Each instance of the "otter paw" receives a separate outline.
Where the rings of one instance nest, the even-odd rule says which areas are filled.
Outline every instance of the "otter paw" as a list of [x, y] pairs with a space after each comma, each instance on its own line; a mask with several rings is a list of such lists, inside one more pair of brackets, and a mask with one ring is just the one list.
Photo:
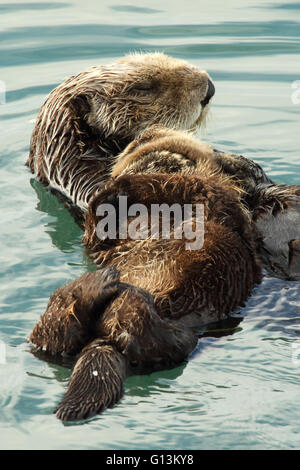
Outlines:
[[120, 280], [120, 272], [113, 267], [107, 267], [107, 268], [84, 274], [80, 277], [56, 290], [51, 296], [46, 310], [34, 328], [29, 337], [29, 341], [37, 347], [53, 355], [57, 354], [66, 353], [71, 355], [76, 354], [90, 341], [95, 322], [104, 310], [106, 302], [116, 294], [119, 288]]

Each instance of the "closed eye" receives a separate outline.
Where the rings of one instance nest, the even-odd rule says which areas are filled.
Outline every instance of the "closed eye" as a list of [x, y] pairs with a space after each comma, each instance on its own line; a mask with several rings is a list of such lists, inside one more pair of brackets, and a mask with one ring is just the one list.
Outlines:
[[154, 81], [150, 80], [144, 80], [146, 81], [141, 81], [136, 83], [130, 87], [130, 92], [151, 92], [155, 90], [156, 89], [156, 85]]

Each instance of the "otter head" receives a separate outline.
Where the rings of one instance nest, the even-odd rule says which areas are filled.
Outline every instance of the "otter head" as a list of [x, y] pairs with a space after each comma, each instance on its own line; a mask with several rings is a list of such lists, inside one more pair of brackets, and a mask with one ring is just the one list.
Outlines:
[[86, 206], [88, 199], [96, 188], [104, 181], [108, 174], [111, 157], [119, 154], [132, 141], [149, 127], [155, 125], [182, 130], [195, 130], [206, 114], [210, 100], [214, 93], [214, 86], [207, 73], [183, 61], [158, 53], [153, 54], [136, 54], [128, 56], [110, 65], [94, 66], [68, 79], [52, 91], [40, 111], [32, 135], [29, 157], [27, 164], [38, 179], [63, 193], [77, 205]]
[[215, 88], [208, 74], [182, 60], [172, 58], [160, 53], [152, 54], [136, 54], [128, 56], [107, 67], [94, 67], [88, 70], [84, 79], [89, 81], [89, 87], [86, 91], [86, 95], [90, 108], [86, 116], [87, 123], [95, 130], [103, 133], [106, 137], [114, 136], [131, 140], [151, 125], [158, 124], [171, 128], [186, 130], [193, 130], [200, 125], [206, 114], [210, 100], [214, 94]]

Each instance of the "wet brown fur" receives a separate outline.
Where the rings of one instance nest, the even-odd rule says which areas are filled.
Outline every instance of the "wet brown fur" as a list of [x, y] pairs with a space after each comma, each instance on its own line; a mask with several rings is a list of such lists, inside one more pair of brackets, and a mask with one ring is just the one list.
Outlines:
[[[112, 171], [114, 175], [92, 201], [86, 218], [84, 242], [100, 269], [95, 273], [89, 273], [56, 291], [50, 299], [46, 312], [31, 334], [30, 341], [40, 348], [44, 347], [50, 353], [62, 352], [77, 353], [86, 344], [73, 371], [66, 394], [57, 408], [57, 416], [63, 420], [69, 420], [86, 418], [115, 403], [122, 396], [123, 382], [130, 368], [138, 370], [171, 367], [185, 360], [197, 345], [197, 328], [219, 319], [244, 303], [261, 277], [260, 264], [256, 256], [256, 236], [248, 213], [241, 202], [242, 192], [233, 180], [223, 175], [215, 165], [211, 149], [194, 141], [188, 134], [181, 135], [174, 131], [156, 128], [150, 130], [130, 144]], [[129, 204], [142, 202], [149, 210], [152, 204], [203, 204], [205, 216], [204, 246], [196, 250], [186, 250], [186, 236], [181, 239], [154, 239], [150, 236], [144, 240], [99, 240], [95, 229], [101, 217], [95, 214], [100, 204], [109, 202], [117, 207], [119, 195], [127, 195]], [[167, 173], [173, 162], [174, 167], [189, 162], [194, 172]], [[161, 158], [161, 152], [167, 152], [167, 158]], [[153, 172], [153, 162], [158, 166]], [[188, 222], [193, 225], [193, 218]]]
[[[79, 355], [65, 395], [55, 411], [61, 420], [84, 419], [116, 403], [122, 397], [124, 381], [131, 367], [142, 371], [173, 366], [185, 360], [197, 345], [197, 328], [219, 319], [244, 303], [261, 277], [261, 268], [258, 260], [257, 225], [263, 237], [268, 235], [269, 226], [277, 228], [276, 215], [295, 216], [282, 245], [273, 247], [272, 242], [262, 246], [271, 271], [292, 277], [300, 273], [300, 254], [299, 241], [296, 237], [299, 212], [298, 188], [276, 188], [259, 165], [238, 155], [224, 153], [172, 129], [194, 130], [204, 117], [205, 111], [200, 105], [207, 91], [208, 75], [185, 63], [159, 54], [130, 56], [111, 66], [95, 67], [69, 79], [53, 91], [41, 110], [33, 133], [28, 165], [41, 181], [63, 192], [76, 205], [89, 210], [86, 219], [84, 242], [99, 268], [97, 272], [87, 274], [59, 289], [51, 296], [46, 311], [32, 332], [30, 342], [52, 354], [63, 353]], [[128, 195], [128, 203], [142, 203], [149, 209], [152, 204], [203, 204], [205, 212], [205, 237], [202, 249], [190, 251], [186, 249], [186, 239], [98, 240], [96, 226], [100, 219], [96, 214], [98, 205], [109, 202], [117, 207], [119, 195]], [[150, 127], [154, 124], [163, 124], [166, 128]]]
[[194, 175], [206, 177], [208, 174], [225, 187], [229, 182], [230, 187], [241, 194], [241, 201], [240, 208], [246, 212], [252, 220], [253, 226], [258, 233], [261, 241], [258, 245], [258, 251], [265, 269], [273, 276], [288, 280], [300, 280], [300, 257], [299, 253], [300, 227], [300, 186], [275, 185], [266, 175], [258, 164], [240, 155], [226, 153], [215, 150], [210, 146], [197, 140], [190, 135], [181, 132], [164, 129], [158, 126], [153, 126], [130, 144], [119, 156], [113, 170], [113, 175], [148, 173], [154, 174], [162, 171], [171, 174]]
[[[109, 181], [102, 191], [91, 203], [86, 221], [84, 241], [98, 266], [104, 266], [108, 263], [116, 266], [121, 272], [121, 280], [145, 289], [153, 295], [158, 305], [165, 305], [165, 301], [173, 295], [175, 304], [180, 294], [184, 296], [191, 290], [191, 276], [195, 272], [196, 291], [199, 298], [200, 311], [205, 303], [199, 294], [205, 290], [205, 280], [210, 279], [212, 286], [206, 301], [210, 305], [218, 304], [217, 316], [229, 312], [246, 299], [258, 278], [259, 268], [255, 253], [256, 247], [255, 231], [251, 225], [250, 216], [241, 201], [242, 192], [233, 180], [223, 175], [216, 166], [210, 148], [199, 144], [189, 135], [166, 129], [166, 138], [163, 137], [164, 129], [153, 129], [146, 132], [138, 142], [133, 142], [121, 155], [112, 172], [120, 175]], [[101, 218], [96, 215], [97, 207], [106, 201], [118, 205], [118, 195], [126, 195], [128, 199], [128, 206], [137, 202], [143, 204], [150, 214], [152, 204], [180, 204], [181, 208], [185, 204], [203, 204], [205, 215], [205, 236], [203, 249], [187, 251], [184, 240], [156, 240], [150, 237], [144, 240], [99, 240], [96, 231], [97, 225]], [[247, 281], [233, 275], [231, 283], [241, 283], [242, 290], [237, 287], [236, 291], [237, 299], [234, 295], [225, 299], [216, 279], [224, 279], [226, 270], [237, 269], [245, 269], [249, 262]], [[177, 162], [183, 160], [194, 163], [193, 174], [172, 174], [167, 172], [173, 158]], [[224, 261], [226, 256], [235, 258], [234, 266], [225, 266]], [[176, 317], [188, 315], [190, 310], [195, 310], [195, 303], [191, 302], [192, 307], [180, 312]], [[154, 160], [164, 173], [150, 172]], [[161, 158], [161, 151], [168, 153], [168, 158]], [[166, 315], [173, 315], [171, 306]], [[160, 133], [158, 140], [152, 137]]]
[[207, 96], [209, 75], [184, 61], [158, 53], [153, 54], [136, 54], [125, 57], [111, 65], [92, 67], [68, 79], [52, 91], [40, 111], [32, 134], [29, 157], [27, 163], [30, 169], [42, 183], [47, 184], [60, 191], [76, 205], [85, 210], [90, 199], [107, 178], [113, 161], [113, 157], [120, 153], [130, 141], [151, 125], [157, 124], [180, 129], [195, 129], [205, 117], [208, 106], [200, 104]]

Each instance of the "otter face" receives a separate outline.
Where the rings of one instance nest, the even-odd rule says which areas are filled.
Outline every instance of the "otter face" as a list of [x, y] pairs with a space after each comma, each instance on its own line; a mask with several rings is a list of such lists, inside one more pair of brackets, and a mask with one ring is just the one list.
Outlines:
[[62, 192], [78, 206], [86, 208], [89, 198], [108, 175], [113, 156], [118, 155], [127, 145], [151, 126], [160, 125], [170, 129], [194, 131], [203, 120], [207, 112], [209, 102], [214, 93], [214, 87], [207, 73], [184, 61], [156, 53], [157, 54], [137, 54], [128, 56], [111, 65], [95, 66], [69, 78], [50, 93], [40, 111], [32, 135], [30, 150], [27, 164], [40, 181]]
[[193, 130], [200, 125], [206, 114], [210, 100], [214, 94], [215, 88], [208, 74], [182, 60], [169, 57], [163, 54], [137, 54], [125, 57], [108, 67], [93, 67], [89, 72], [95, 76], [95, 86], [94, 93], [88, 95], [90, 110], [87, 116], [88, 125], [102, 131], [107, 136], [115, 135], [124, 138], [133, 138], [153, 124], [159, 124], [169, 128], [188, 130]]

